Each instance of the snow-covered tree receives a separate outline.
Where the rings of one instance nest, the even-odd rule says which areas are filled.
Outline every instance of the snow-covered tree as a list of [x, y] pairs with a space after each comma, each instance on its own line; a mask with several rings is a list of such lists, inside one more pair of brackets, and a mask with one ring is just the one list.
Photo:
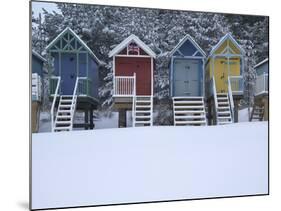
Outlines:
[[[44, 48], [53, 38], [67, 26], [71, 27], [88, 45], [103, 63], [100, 69], [100, 85], [99, 92], [102, 102], [103, 109], [110, 108], [112, 101], [112, 58], [108, 58], [109, 51], [131, 34], [135, 34], [153, 50], [157, 54], [154, 83], [155, 96], [159, 99], [166, 99], [169, 95], [169, 53], [175, 46], [186, 34], [190, 34], [194, 38], [207, 54], [223, 35], [229, 32], [234, 36], [246, 51], [246, 67], [244, 73], [246, 92], [246, 96], [252, 95], [252, 86], [255, 76], [252, 67], [261, 60], [268, 56], [268, 17], [207, 13], [199, 12], [179, 11], [155, 9], [149, 9], [122, 7], [116, 7], [92, 5], [74, 4], [57, 3], [57, 7], [60, 9], [61, 13], [43, 11], [40, 25], [38, 18], [32, 18], [32, 42], [33, 48], [38, 49]], [[249, 96], [244, 100], [249, 101]]]

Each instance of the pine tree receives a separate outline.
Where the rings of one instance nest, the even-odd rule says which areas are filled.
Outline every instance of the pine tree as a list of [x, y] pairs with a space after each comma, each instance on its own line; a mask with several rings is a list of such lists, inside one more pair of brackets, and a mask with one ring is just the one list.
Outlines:
[[42, 19], [36, 18], [32, 15], [32, 43], [33, 49], [42, 51], [51, 40], [66, 27], [71, 27], [85, 42], [93, 51], [102, 62], [100, 70], [100, 84], [99, 92], [103, 107], [103, 109], [110, 109], [112, 102], [112, 81], [113, 77], [112, 62], [112, 58], [108, 58], [109, 51], [131, 34], [135, 34], [157, 54], [156, 63], [154, 74], [155, 75], [154, 82], [155, 97], [162, 99], [169, 98], [169, 64], [170, 60], [169, 53], [182, 38], [187, 34], [191, 35], [207, 54], [211, 51], [212, 47], [219, 41], [222, 36], [229, 32], [233, 35], [246, 51], [246, 64], [244, 72], [245, 84], [245, 101], [249, 102], [253, 93], [253, 85], [255, 78], [255, 73], [252, 67], [261, 60], [268, 56], [268, 18], [260, 16], [252, 16], [221, 14], [181, 11], [117, 7], [90, 5], [57, 3], [57, 6], [62, 13], [50, 12], [43, 10]]

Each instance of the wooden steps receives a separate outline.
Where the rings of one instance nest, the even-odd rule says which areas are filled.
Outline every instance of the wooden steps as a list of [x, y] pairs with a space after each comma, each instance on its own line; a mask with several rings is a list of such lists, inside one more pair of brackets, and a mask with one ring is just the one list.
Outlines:
[[206, 115], [204, 102], [204, 98], [202, 97], [194, 96], [196, 97], [187, 97], [183, 96], [185, 97], [173, 97], [173, 104], [174, 124], [175, 126], [194, 125], [207, 125]]
[[217, 93], [217, 101], [216, 116], [216, 120], [218, 125], [228, 124], [233, 123], [233, 119], [232, 118], [230, 104], [229, 95], [226, 93]]
[[133, 100], [133, 107], [132, 111], [133, 115], [133, 127], [140, 126], [152, 126], [153, 124], [153, 96], [141, 96], [137, 95], [139, 96], [135, 96]]
[[262, 105], [256, 105], [256, 103], [253, 107], [250, 118], [250, 121], [256, 120], [258, 121], [262, 121], [264, 116], [264, 106]]
[[74, 114], [76, 107], [77, 96], [76, 96], [62, 95], [60, 98], [57, 112], [54, 125], [53, 131], [56, 132], [67, 131], [71, 131], [73, 127], [73, 122]]

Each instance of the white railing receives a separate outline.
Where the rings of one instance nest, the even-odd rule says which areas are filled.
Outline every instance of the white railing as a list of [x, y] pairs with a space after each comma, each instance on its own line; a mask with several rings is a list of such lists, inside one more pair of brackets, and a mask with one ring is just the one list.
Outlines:
[[133, 122], [132, 120], [133, 126], [134, 127], [135, 125], [135, 113], [136, 107], [135, 109], [136, 105], [136, 79], [135, 81], [136, 77], [136, 73], [134, 73], [133, 77], [134, 79], [133, 88], [133, 92], [132, 107], [132, 114]]
[[215, 77], [213, 76], [211, 80], [212, 90], [214, 98], [215, 108], [216, 122], [218, 118], [218, 112], [217, 107], [218, 109], [217, 95], [216, 88]]
[[257, 76], [256, 80], [255, 89], [255, 94], [256, 96], [262, 94], [267, 94], [268, 92], [268, 75], [269, 74], [265, 73], [264, 74]]
[[153, 126], [153, 93], [150, 98], [151, 106], [151, 111], [150, 122], [150, 126]]
[[243, 95], [244, 85], [244, 83], [243, 76], [229, 76], [228, 79], [228, 85], [230, 85], [232, 91], [232, 95]]
[[233, 77], [229, 76], [228, 79], [228, 97], [230, 102], [230, 106], [232, 121], [234, 120], [234, 104], [233, 97], [232, 92], [233, 94], [232, 87], [231, 78]]
[[77, 77], [76, 80], [74, 89], [72, 97], [71, 108], [71, 128], [73, 128], [74, 115], [75, 113], [77, 102], [77, 96], [79, 95], [78, 90], [79, 80], [84, 80], [88, 78], [86, 77]]
[[37, 73], [32, 73], [32, 100], [36, 101], [40, 101], [41, 100], [42, 92], [42, 83], [40, 75]]
[[114, 79], [114, 91], [113, 95], [117, 97], [119, 96], [122, 97], [129, 97], [134, 96], [135, 92], [135, 85], [136, 77], [134, 73], [134, 76], [115, 76]]
[[60, 84], [61, 78], [62, 77], [58, 77], [52, 76], [54, 77], [50, 77], [52, 78], [50, 79], [57, 80], [56, 88], [53, 96], [53, 100], [51, 108], [51, 122], [52, 132], [54, 132], [55, 124], [54, 126], [54, 121], [55, 115], [54, 117], [54, 112], [56, 101], [58, 94]]

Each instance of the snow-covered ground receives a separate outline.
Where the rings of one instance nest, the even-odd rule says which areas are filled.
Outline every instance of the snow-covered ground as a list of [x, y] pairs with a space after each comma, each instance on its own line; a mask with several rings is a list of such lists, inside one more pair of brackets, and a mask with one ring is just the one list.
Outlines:
[[[112, 112], [112, 116], [101, 115], [100, 118], [94, 119], [95, 127], [95, 129], [97, 129], [118, 128], [118, 112]], [[44, 132], [50, 132], [51, 130], [51, 125], [50, 116], [49, 112], [41, 112], [40, 114], [39, 133]], [[245, 109], [239, 110], [239, 122], [247, 122], [249, 121], [248, 116], [248, 110], [246, 107]], [[131, 111], [127, 111], [127, 127], [131, 127], [132, 125]], [[79, 113], [76, 117], [75, 123], [76, 122], [83, 122], [84, 118], [83, 113]], [[157, 115], [157, 112], [154, 112], [154, 116]], [[77, 129], [80, 130], [82, 129]]]
[[40, 133], [32, 135], [32, 209], [42, 208], [107, 204], [196, 198], [245, 195], [252, 194], [266, 194], [268, 189], [268, 141], [268, 122], [253, 122], [251, 123], [238, 123], [224, 126], [180, 127], [171, 126], [130, 128], [52, 133]]
[[238, 121], [241, 122], [249, 122], [249, 117], [248, 108], [244, 108], [244, 109], [239, 110], [238, 115]]
[[[102, 114], [100, 118], [94, 119], [95, 127], [95, 129], [117, 128], [118, 128], [118, 112], [112, 112], [112, 114], [110, 117]], [[41, 112], [40, 114], [39, 133], [46, 132], [51, 132], [51, 120], [50, 113], [48, 112]], [[84, 114], [82, 113], [77, 113], [75, 117], [75, 122], [80, 122], [82, 123], [84, 119]], [[130, 126], [132, 125], [130, 116], [128, 116], [129, 115], [131, 115], [131, 112], [129, 112], [128, 111], [127, 117], [128, 126]], [[80, 129], [79, 129], [77, 130], [82, 130]]]

